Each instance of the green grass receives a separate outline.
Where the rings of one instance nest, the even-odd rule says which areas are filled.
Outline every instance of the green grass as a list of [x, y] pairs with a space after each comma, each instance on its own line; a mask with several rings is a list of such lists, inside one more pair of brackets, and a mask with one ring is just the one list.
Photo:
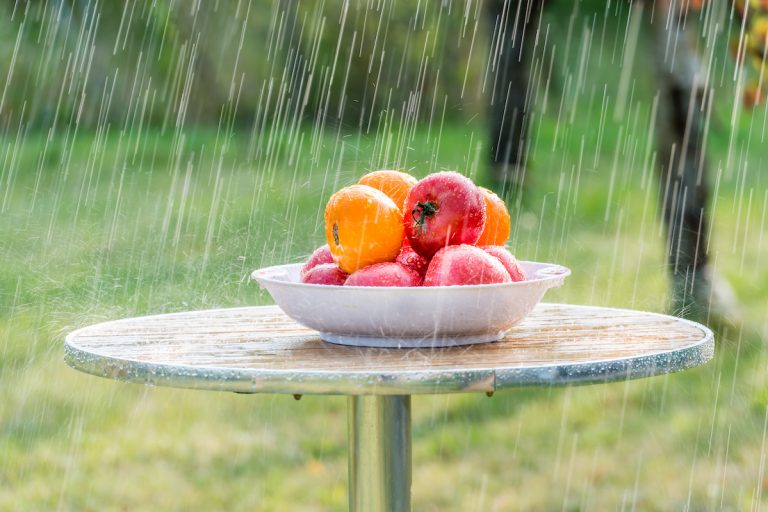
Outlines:
[[[268, 264], [299, 260], [323, 241], [322, 209], [332, 191], [376, 167], [399, 166], [420, 176], [441, 168], [457, 169], [484, 180], [485, 135], [481, 126], [470, 124], [418, 130], [411, 139], [394, 130], [388, 151], [386, 133], [366, 136], [300, 131], [296, 140], [270, 132], [254, 145], [247, 133], [229, 136], [203, 131], [185, 133], [184, 143], [170, 135], [80, 134], [73, 144], [35, 134], [0, 146], [1, 156], [16, 155], [0, 177], [14, 177], [0, 202], [0, 510], [344, 510], [346, 506], [346, 407], [344, 398], [241, 395], [143, 387], [90, 377], [67, 368], [62, 361], [62, 338], [69, 330], [95, 321], [148, 313], [269, 303], [269, 298], [244, 278], [250, 270]], [[718, 333], [717, 358], [704, 368], [642, 381], [563, 389], [530, 389], [483, 394], [414, 398], [414, 510], [610, 510], [743, 509], [766, 507], [768, 477], [763, 459], [768, 392], [766, 325], [768, 234], [758, 243], [765, 226], [766, 175], [756, 171], [768, 155], [745, 117], [737, 133], [749, 146], [750, 171], [722, 177], [717, 193], [711, 256], [719, 271], [733, 283], [746, 311], [743, 328]], [[594, 115], [557, 126], [550, 117], [537, 124], [532, 165], [533, 184], [521, 210], [515, 210], [512, 245], [519, 258], [561, 262], [575, 271], [564, 287], [547, 295], [547, 300], [665, 311], [667, 292], [653, 168], [645, 164], [647, 113], [638, 110], [636, 127], [620, 135], [610, 124], [598, 146]], [[728, 143], [720, 137], [712, 143], [712, 162], [723, 161]], [[250, 148], [276, 146], [273, 153], [254, 154]], [[608, 187], [615, 157], [617, 168], [610, 200]]]

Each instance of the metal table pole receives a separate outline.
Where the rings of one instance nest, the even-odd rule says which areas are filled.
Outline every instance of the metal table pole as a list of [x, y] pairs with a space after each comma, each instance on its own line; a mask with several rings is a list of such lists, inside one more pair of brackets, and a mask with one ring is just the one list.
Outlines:
[[349, 494], [350, 512], [410, 512], [411, 505], [411, 397], [407, 395], [355, 395], [348, 398], [349, 442]]

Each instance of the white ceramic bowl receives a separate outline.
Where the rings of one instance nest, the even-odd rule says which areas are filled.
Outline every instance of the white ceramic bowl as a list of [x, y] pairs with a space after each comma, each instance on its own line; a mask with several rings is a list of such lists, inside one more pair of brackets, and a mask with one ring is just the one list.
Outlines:
[[308, 284], [300, 283], [299, 272], [302, 264], [279, 265], [254, 271], [251, 277], [270, 293], [277, 304], [288, 316], [304, 326], [318, 331], [323, 340], [333, 343], [359, 346], [400, 348], [415, 347], [438, 347], [473, 344], [498, 340], [512, 327], [528, 315], [540, 300], [548, 288], [561, 286], [570, 272], [568, 268], [553, 264], [521, 261], [521, 265], [528, 279], [521, 282], [497, 284], [436, 287], [352, 287]]

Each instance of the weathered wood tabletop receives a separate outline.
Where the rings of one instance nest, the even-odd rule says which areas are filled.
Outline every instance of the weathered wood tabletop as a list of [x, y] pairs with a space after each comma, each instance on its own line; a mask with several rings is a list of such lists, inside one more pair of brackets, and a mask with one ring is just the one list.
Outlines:
[[133, 382], [179, 387], [246, 392], [306, 394], [409, 394], [467, 392], [489, 392], [514, 386], [579, 384], [638, 378], [682, 370], [703, 364], [714, 355], [713, 333], [704, 326], [671, 316], [620, 309], [541, 303], [521, 324], [511, 330], [503, 340], [492, 343], [440, 349], [377, 349], [332, 345], [320, 340], [317, 333], [295, 323], [274, 306], [210, 310], [124, 319], [90, 326], [71, 333], [66, 339], [66, 359], [72, 367], [99, 376]]

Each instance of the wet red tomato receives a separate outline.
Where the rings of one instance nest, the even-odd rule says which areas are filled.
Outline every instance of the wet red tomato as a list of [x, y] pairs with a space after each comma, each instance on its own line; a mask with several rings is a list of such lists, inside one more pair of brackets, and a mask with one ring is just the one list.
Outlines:
[[455, 172], [438, 172], [430, 175], [420, 181], [410, 190], [406, 199], [404, 211], [404, 223], [405, 233], [411, 245], [416, 252], [428, 260], [438, 251], [446, 246], [464, 244], [475, 244], [483, 232], [485, 221], [485, 201], [481, 193], [471, 180]]
[[511, 277], [500, 261], [484, 251], [474, 246], [466, 245], [444, 247], [431, 259], [424, 281], [423, 286], [443, 286], [489, 284], [511, 282]]
[[393, 262], [384, 262], [371, 265], [358, 270], [349, 276], [344, 286], [367, 286], [386, 287], [390, 286], [405, 287], [419, 286], [421, 283], [421, 277], [416, 272], [397, 263]]

